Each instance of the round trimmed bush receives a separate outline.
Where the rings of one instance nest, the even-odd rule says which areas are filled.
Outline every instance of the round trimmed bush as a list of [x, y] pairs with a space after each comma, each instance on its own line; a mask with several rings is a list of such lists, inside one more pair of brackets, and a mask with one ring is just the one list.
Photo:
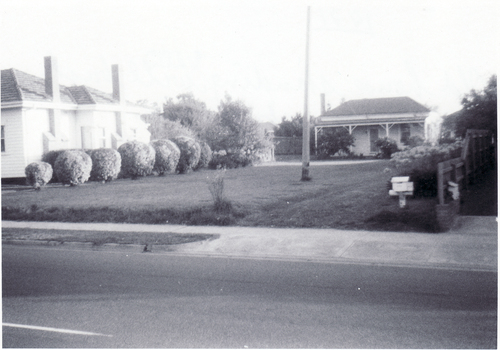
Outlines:
[[[53, 170], [55, 169], [55, 163], [57, 159], [58, 156], [62, 153], [66, 151], [78, 151], [86, 153], [90, 156], [92, 150], [86, 149], [63, 149], [61, 150], [53, 150], [46, 153], [42, 155], [42, 161], [50, 164], [51, 165]], [[53, 171], [52, 179], [52, 182], [58, 182], [58, 179], [55, 171]]]
[[180, 158], [180, 150], [178, 146], [173, 142], [169, 140], [156, 140], [150, 143], [155, 150], [155, 162], [153, 170], [160, 175], [171, 173], [175, 172]]
[[33, 187], [38, 190], [43, 186], [45, 186], [52, 178], [53, 172], [53, 168], [49, 163], [45, 162], [33, 162], [28, 165], [25, 169], [26, 181], [28, 185]]
[[195, 167], [194, 169], [197, 170], [201, 168], [207, 168], [209, 164], [212, 159], [212, 151], [209, 145], [205, 142], [200, 142], [201, 151], [200, 152], [200, 159], [198, 163]]
[[123, 144], [117, 149], [121, 156], [121, 174], [125, 177], [130, 177], [133, 179], [151, 174], [155, 163], [155, 150], [151, 145], [137, 141], [131, 141]]
[[94, 150], [91, 154], [92, 164], [92, 168], [90, 178], [95, 181], [110, 181], [116, 179], [120, 171], [121, 167], [121, 156], [119, 152], [113, 149], [109, 148], [102, 148]]
[[192, 138], [184, 136], [180, 136], [173, 139], [174, 143], [179, 147], [181, 153], [179, 161], [177, 167], [177, 171], [182, 174], [190, 172], [198, 163], [200, 159], [201, 148], [198, 142]]
[[64, 184], [77, 185], [84, 183], [89, 179], [92, 168], [92, 162], [91, 158], [87, 153], [80, 150], [69, 150], [61, 153], [57, 158], [55, 162], [54, 171], [59, 181]]

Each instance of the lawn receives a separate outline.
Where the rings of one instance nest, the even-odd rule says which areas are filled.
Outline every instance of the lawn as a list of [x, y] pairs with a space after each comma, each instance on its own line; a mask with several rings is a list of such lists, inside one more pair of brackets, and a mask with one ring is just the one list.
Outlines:
[[141, 178], [137, 180], [121, 179], [106, 184], [91, 182], [75, 187], [51, 185], [38, 191], [28, 189], [8, 191], [2, 191], [2, 214], [4, 220], [29, 220], [62, 221], [169, 223], [175, 224], [295, 227], [327, 227], [331, 228], [436, 232], [434, 208], [436, 199], [409, 199], [409, 209], [400, 210], [397, 199], [388, 196], [387, 183], [395, 173], [387, 170], [389, 163], [383, 159], [364, 163], [352, 162], [341, 162], [329, 164], [312, 164], [309, 171], [313, 181], [301, 182], [301, 166], [290, 163], [273, 166], [258, 166], [227, 170], [224, 175], [224, 196], [233, 205], [225, 212], [214, 211], [209, 185], [217, 172], [208, 169], [183, 175], [153, 176]]

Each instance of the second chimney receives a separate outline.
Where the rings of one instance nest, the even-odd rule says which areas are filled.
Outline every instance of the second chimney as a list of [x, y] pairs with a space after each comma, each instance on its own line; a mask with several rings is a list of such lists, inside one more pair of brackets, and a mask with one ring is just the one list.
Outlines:
[[60, 89], [59, 84], [57, 64], [57, 59], [54, 57], [48, 56], [44, 58], [45, 76], [45, 92], [52, 97], [53, 102], [60, 102]]
[[124, 104], [125, 102], [123, 85], [122, 70], [118, 64], [114, 64], [113, 66], [112, 64], [112, 75], [113, 95], [113, 99], [114, 99], [120, 102], [120, 104]]

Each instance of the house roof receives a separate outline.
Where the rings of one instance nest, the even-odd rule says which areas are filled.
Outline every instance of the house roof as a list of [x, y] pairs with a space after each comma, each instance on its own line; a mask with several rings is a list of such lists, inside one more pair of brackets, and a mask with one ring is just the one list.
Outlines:
[[[12, 68], [1, 71], [1, 102], [31, 101], [52, 102], [52, 97], [45, 92], [45, 80], [30, 74]], [[61, 102], [64, 103], [84, 105], [89, 104], [117, 104], [120, 102], [113, 99], [112, 94], [106, 93], [93, 88], [82, 85], [67, 87], [60, 84], [60, 90]], [[129, 105], [136, 105], [131, 103], [126, 103]]]
[[428, 108], [408, 97], [394, 97], [390, 98], [362, 99], [348, 101], [331, 110], [325, 112], [322, 116], [342, 116], [357, 115], [380, 114], [407, 113], [422, 113], [431, 112]]

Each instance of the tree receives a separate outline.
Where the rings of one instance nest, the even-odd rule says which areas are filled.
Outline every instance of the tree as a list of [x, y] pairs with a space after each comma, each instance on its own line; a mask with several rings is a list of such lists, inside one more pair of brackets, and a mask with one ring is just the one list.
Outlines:
[[239, 100], [233, 101], [229, 95], [226, 95], [224, 100], [222, 100], [218, 108], [216, 119], [218, 126], [208, 143], [214, 151], [225, 150], [228, 154], [232, 153], [246, 154], [251, 157], [269, 145], [269, 141], [258, 132], [258, 123], [252, 117], [250, 108], [246, 106], [243, 102]]
[[342, 151], [349, 153], [350, 151], [350, 146], [354, 145], [354, 138], [346, 129], [342, 128], [325, 128], [322, 134], [319, 135], [318, 140], [318, 158], [323, 159], [328, 158], [336, 154], [337, 152]]
[[206, 104], [200, 100], [196, 99], [192, 93], [184, 93], [177, 95], [177, 102], [170, 98], [166, 102], [163, 106], [163, 117], [167, 120], [177, 123], [191, 130], [194, 138], [204, 141], [208, 141], [214, 132], [213, 128], [216, 128], [216, 113], [207, 109]]
[[199, 119], [206, 118], [209, 113], [204, 102], [195, 99], [193, 93], [182, 93], [177, 96], [177, 101], [176, 102], [171, 98], [166, 101], [163, 105], [163, 114], [164, 118], [173, 121], [179, 121], [182, 126], [191, 127]]
[[459, 114], [456, 117], [456, 124], [455, 128], [456, 135], [464, 137], [466, 133], [467, 129], [478, 129], [491, 130], [496, 137], [497, 131], [497, 76], [493, 74], [490, 78], [485, 88], [481, 91], [472, 90], [464, 96], [461, 103], [463, 107]]
[[275, 136], [288, 137], [302, 137], [302, 125], [303, 119], [300, 113], [297, 114], [289, 120], [284, 116], [281, 123], [279, 124], [278, 128], [275, 132]]

